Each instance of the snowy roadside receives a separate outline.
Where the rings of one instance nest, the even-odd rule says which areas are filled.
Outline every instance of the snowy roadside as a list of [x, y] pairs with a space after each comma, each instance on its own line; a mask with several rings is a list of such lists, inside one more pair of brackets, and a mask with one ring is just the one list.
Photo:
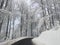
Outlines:
[[[54, 27], [53, 29], [44, 31], [45, 32], [42, 32], [40, 36], [33, 39], [34, 41], [35, 39], [36, 44], [38, 41], [38, 45], [40, 45], [40, 42], [45, 44], [46, 45], [60, 45], [60, 26], [56, 26], [58, 27]], [[11, 45], [11, 43], [12, 43], [25, 38], [30, 38], [28, 37], [22, 37], [20, 38], [15, 39], [11, 40], [8, 40], [4, 42], [1, 42], [0, 45]]]
[[19, 38], [11, 40], [7, 40], [3, 42], [0, 43], [0, 45], [10, 45], [15, 42], [22, 39], [27, 38], [32, 38], [30, 37], [22, 37], [20, 38]]

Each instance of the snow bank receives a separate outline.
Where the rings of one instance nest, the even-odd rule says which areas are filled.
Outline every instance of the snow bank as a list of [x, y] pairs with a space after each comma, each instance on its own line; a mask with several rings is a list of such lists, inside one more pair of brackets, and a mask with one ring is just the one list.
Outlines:
[[[60, 45], [60, 26], [55, 28], [54, 28], [48, 31], [41, 32], [43, 33], [38, 37], [34, 39], [32, 39], [36, 42], [34, 43], [38, 42], [39, 43], [40, 42], [45, 44], [46, 45]], [[38, 45], [39, 45], [39, 44], [38, 43]]]
[[11, 45], [13, 43], [18, 41], [19, 40], [26, 38], [29, 38], [27, 37], [22, 37], [15, 39], [11, 40], [7, 40], [3, 42], [0, 43], [0, 45]]

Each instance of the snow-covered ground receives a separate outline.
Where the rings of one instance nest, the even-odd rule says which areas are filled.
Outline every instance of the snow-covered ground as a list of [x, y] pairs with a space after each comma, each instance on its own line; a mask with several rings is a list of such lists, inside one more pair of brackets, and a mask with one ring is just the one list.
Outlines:
[[60, 45], [60, 26], [56, 27], [48, 31], [41, 32], [43, 33], [38, 37], [32, 40], [35, 40], [35, 44], [37, 41], [38, 45], [40, 44], [40, 42], [46, 45]]
[[[47, 30], [43, 32], [42, 32], [40, 36], [33, 39], [32, 41], [33, 41], [38, 45], [60, 45], [60, 26], [56, 27], [52, 29], [47, 31]], [[21, 39], [26, 38], [26, 37], [22, 37], [24, 38], [13, 39], [15, 40], [10, 40], [0, 43], [0, 45], [10, 45], [10, 42], [14, 43], [12, 42], [17, 41]], [[29, 37], [27, 37], [27, 38], [28, 38]]]
[[29, 38], [27, 37], [23, 37], [19, 38], [11, 40], [7, 40], [3, 42], [0, 43], [0, 45], [11, 45], [13, 43], [18, 41], [19, 40], [26, 38]]

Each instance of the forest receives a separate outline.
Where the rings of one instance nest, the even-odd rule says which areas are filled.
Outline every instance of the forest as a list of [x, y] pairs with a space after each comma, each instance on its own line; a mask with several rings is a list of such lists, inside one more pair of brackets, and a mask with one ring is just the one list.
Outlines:
[[0, 0], [0, 41], [2, 41], [10, 39], [15, 39], [15, 38], [27, 36], [28, 37], [37, 37], [44, 31], [49, 30], [53, 28], [55, 28], [55, 27], [60, 25], [60, 0]]

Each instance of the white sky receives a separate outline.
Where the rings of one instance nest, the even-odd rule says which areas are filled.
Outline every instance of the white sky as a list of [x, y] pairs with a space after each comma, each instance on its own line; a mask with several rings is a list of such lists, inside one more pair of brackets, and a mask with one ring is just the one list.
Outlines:
[[26, 0], [26, 1], [28, 4], [29, 6], [31, 4], [31, 0]]

